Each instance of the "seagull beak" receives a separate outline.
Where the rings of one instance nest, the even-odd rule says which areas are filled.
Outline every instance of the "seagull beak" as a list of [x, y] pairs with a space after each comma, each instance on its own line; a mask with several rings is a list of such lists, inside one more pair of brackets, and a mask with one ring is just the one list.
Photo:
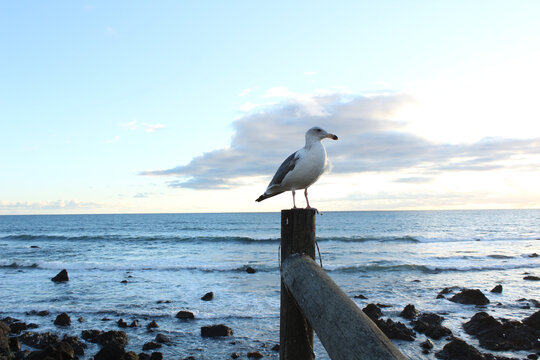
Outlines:
[[328, 135], [327, 137], [332, 139], [334, 140], [338, 140], [338, 137], [336, 135], [332, 134], [328, 134]]

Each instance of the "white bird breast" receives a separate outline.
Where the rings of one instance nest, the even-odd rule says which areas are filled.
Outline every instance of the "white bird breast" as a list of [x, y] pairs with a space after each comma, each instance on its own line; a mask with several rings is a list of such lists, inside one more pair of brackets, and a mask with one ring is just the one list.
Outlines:
[[327, 156], [325, 148], [320, 142], [315, 142], [308, 150], [304, 149], [300, 149], [300, 156], [293, 170], [285, 176], [281, 184], [281, 188], [298, 189], [303, 189], [308, 187], [317, 181], [319, 177], [323, 174], [327, 164]]

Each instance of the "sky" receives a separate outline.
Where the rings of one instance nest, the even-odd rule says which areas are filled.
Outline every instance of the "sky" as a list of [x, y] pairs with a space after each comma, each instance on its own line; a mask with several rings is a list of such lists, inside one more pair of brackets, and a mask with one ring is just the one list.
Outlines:
[[[310, 204], [322, 211], [365, 210], [497, 209], [540, 208], [540, 87], [540, 2], [536, 1], [281, 1], [2, 1], [0, 10], [0, 214], [221, 212], [244, 212], [275, 211], [293, 206], [290, 192], [256, 203], [283, 159], [304, 145], [305, 130], [317, 125], [339, 136], [339, 141], [324, 140], [331, 167], [309, 190]], [[305, 206], [303, 196], [297, 196], [297, 205]]]

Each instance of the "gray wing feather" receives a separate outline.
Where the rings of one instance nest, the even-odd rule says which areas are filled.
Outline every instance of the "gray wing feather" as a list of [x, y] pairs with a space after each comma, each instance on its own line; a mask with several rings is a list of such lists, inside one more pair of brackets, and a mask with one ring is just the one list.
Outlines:
[[271, 181], [269, 185], [269, 187], [273, 185], [278, 185], [282, 182], [284, 178], [289, 172], [293, 170], [296, 164], [297, 158], [298, 160], [297, 152], [291, 154], [280, 166]]

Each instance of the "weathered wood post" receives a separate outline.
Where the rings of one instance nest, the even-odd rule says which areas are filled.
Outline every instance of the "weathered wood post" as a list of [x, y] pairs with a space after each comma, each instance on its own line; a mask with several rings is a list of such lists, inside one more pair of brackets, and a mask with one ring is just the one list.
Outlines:
[[[280, 360], [314, 360], [313, 347], [313, 330], [294, 300], [284, 285], [282, 279], [281, 284], [280, 336]], [[314, 259], [315, 255], [315, 209], [292, 209], [288, 210], [282, 210], [281, 215], [281, 263], [290, 255], [295, 253], [304, 254]]]

